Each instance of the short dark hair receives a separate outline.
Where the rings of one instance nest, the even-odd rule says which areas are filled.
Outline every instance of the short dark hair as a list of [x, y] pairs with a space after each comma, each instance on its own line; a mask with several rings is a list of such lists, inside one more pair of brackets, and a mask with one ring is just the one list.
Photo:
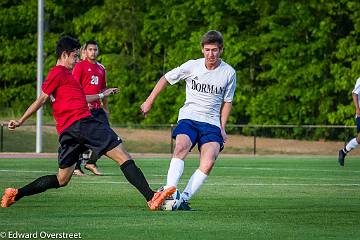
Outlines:
[[216, 44], [221, 48], [223, 48], [223, 39], [222, 34], [218, 31], [214, 30], [210, 30], [204, 34], [201, 40], [201, 47], [204, 47], [205, 44]]
[[79, 49], [81, 46], [78, 40], [73, 38], [69, 36], [64, 36], [60, 38], [61, 39], [57, 42], [56, 51], [56, 55], [59, 60], [61, 58], [61, 54], [65, 51], [68, 54], [73, 51]]
[[98, 46], [97, 42], [94, 40], [90, 40], [86, 41], [84, 49], [86, 50], [89, 44], [90, 45], [94, 45]]

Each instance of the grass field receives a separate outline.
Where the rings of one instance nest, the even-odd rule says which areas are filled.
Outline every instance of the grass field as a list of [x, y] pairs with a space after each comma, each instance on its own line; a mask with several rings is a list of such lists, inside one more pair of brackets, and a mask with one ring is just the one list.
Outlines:
[[[81, 233], [81, 239], [239, 239], [360, 239], [360, 159], [349, 158], [344, 168], [339, 167], [335, 157], [241, 157], [237, 158], [220, 158], [207, 182], [192, 200], [190, 205], [197, 211], [189, 212], [149, 212], [142, 196], [128, 184], [118, 168], [109, 159], [101, 159], [99, 165], [106, 176], [100, 177], [92, 176], [74, 177], [67, 187], [24, 198], [8, 209], [0, 209], [0, 236], [8, 237], [9, 232], [30, 233]], [[50, 174], [56, 171], [57, 163], [55, 159], [0, 159], [0, 189], [11, 186], [19, 187], [42, 175]], [[142, 169], [154, 190], [163, 184], [168, 164], [168, 159], [136, 159], [137, 163]], [[186, 169], [179, 188], [183, 189], [186, 181], [197, 166], [197, 160], [189, 159], [186, 163]]]

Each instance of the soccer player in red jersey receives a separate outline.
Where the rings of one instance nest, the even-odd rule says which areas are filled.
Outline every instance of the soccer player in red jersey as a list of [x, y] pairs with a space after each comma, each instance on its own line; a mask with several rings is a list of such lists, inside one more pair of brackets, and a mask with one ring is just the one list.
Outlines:
[[[48, 74], [46, 81], [42, 84], [42, 91], [40, 95], [29, 107], [18, 121], [14, 120], [9, 121], [8, 128], [12, 130], [19, 127], [49, 99], [51, 100], [54, 117], [56, 121], [56, 126], [59, 136], [60, 147], [59, 148], [58, 163], [59, 167], [57, 175], [48, 175], [40, 177], [32, 182], [19, 189], [13, 188], [8, 188], [4, 191], [1, 202], [1, 207], [5, 208], [10, 206], [23, 197], [40, 193], [53, 188], [65, 187], [72, 177], [75, 165], [78, 160], [78, 156], [87, 149], [92, 149], [93, 153], [99, 156], [104, 154], [120, 165], [120, 168], [128, 181], [143, 195], [146, 200], [150, 210], [157, 210], [164, 200], [173, 193], [175, 192], [176, 188], [172, 187], [159, 192], [154, 192], [150, 187], [142, 172], [136, 165], [134, 161], [124, 147], [121, 140], [109, 126], [93, 118], [89, 110], [87, 102], [91, 102], [100, 99], [99, 94], [85, 96], [78, 81], [76, 81], [71, 73], [72, 68], [77, 64], [80, 45], [78, 41], [70, 37], [65, 36], [58, 41], [56, 49], [56, 53], [58, 60], [56, 66], [52, 68]], [[110, 95], [115, 89], [108, 89], [102, 93], [106, 96]]]
[[[109, 114], [107, 97], [101, 95], [103, 91], [105, 91], [107, 87], [107, 81], [105, 67], [96, 61], [99, 53], [98, 45], [96, 41], [91, 40], [86, 42], [84, 46], [83, 53], [85, 58], [83, 60], [76, 64], [72, 72], [75, 79], [78, 80], [83, 89], [84, 93], [87, 95], [99, 94], [102, 98], [93, 102], [88, 103], [89, 108], [94, 118], [103, 122], [109, 125], [108, 118], [108, 114]], [[85, 175], [81, 169], [81, 164], [82, 160], [86, 161], [84, 168], [92, 172], [96, 175], [103, 175], [98, 169], [96, 163], [98, 159], [94, 153], [93, 155], [90, 149], [83, 154], [81, 154], [78, 162], [75, 167], [74, 174], [79, 176], [83, 176]]]

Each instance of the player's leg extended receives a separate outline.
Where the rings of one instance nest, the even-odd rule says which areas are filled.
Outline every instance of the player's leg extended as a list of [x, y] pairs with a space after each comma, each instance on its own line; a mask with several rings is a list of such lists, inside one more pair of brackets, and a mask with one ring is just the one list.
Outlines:
[[119, 145], [106, 153], [106, 157], [107, 156], [112, 159], [119, 164], [122, 171], [127, 180], [135, 187], [137, 188], [140, 193], [144, 196], [147, 201], [151, 200], [154, 194], [154, 190], [153, 192], [148, 183], [140, 168], [137, 167], [134, 160], [132, 159], [130, 155], [125, 149], [123, 145], [124, 144], [119, 144]]
[[200, 163], [199, 167], [193, 174], [189, 180], [182, 194], [182, 197], [184, 201], [188, 201], [200, 188], [210, 173], [215, 163], [215, 161], [220, 151], [220, 144], [217, 142], [209, 142], [202, 145], [200, 151]]
[[118, 146], [107, 152], [105, 155], [112, 159], [119, 164], [122, 171], [127, 180], [142, 194], [148, 203], [151, 210], [155, 210], [158, 209], [162, 202], [176, 190], [175, 187], [169, 188], [162, 192], [156, 193], [151, 189], [145, 177], [140, 168], [137, 167], [134, 160], [133, 160], [128, 152], [124, 148], [123, 144], [119, 144]]
[[339, 164], [342, 166], [344, 166], [345, 156], [346, 158], [347, 153], [354, 149], [359, 145], [360, 141], [360, 117], [358, 117], [356, 118], [357, 128], [357, 137], [354, 138], [349, 141], [345, 147], [345, 148], [339, 150], [338, 159]]
[[172, 159], [171, 158], [170, 164], [167, 175], [167, 181], [166, 185], [169, 186], [177, 186], [181, 176], [182, 176], [184, 168], [184, 160], [188, 154], [192, 146], [192, 144], [191, 140], [189, 136], [185, 134], [180, 134], [176, 136], [176, 140], [175, 147]]
[[23, 197], [32, 195], [40, 193], [45, 191], [49, 189], [62, 187], [67, 185], [70, 180], [74, 170], [75, 164], [73, 166], [63, 169], [59, 169], [58, 175], [48, 175], [40, 177], [32, 182], [23, 187], [18, 189], [12, 188], [7, 188], [4, 192], [1, 203], [1, 207], [8, 207]]

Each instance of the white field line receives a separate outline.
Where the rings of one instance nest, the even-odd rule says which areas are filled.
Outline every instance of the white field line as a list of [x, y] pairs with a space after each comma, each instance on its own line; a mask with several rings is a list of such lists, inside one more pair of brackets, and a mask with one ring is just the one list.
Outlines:
[[[206, 183], [206, 185], [213, 186], [268, 186], [360, 186], [360, 183]], [[85, 181], [77, 181], [77, 183], [84, 184], [130, 184], [126, 181], [92, 181], [94, 180], [87, 178], [92, 176], [93, 175], [87, 175], [89, 176], [81, 177], [87, 180]], [[37, 171], [25, 170], [2, 169], [0, 169], [0, 172], [4, 172], [27, 173], [53, 173], [55, 172], [47, 171], [43, 171], [35, 170]], [[152, 184], [162, 185], [165, 183], [161, 182], [152, 182]], [[156, 177], [164, 177], [167, 175], [151, 175], [149, 176]], [[11, 182], [24, 182], [22, 181], [14, 180], [16, 181], [8, 181]], [[111, 177], [117, 174], [112, 173]], [[75, 178], [79, 179], [78, 177]], [[254, 169], [256, 168], [251, 168]], [[98, 178], [100, 177], [95, 177]]]
[[[207, 183], [204, 185], [211, 186], [230, 186], [234, 187], [249, 186], [265, 186], [263, 187], [272, 186], [296, 186], [294, 187], [301, 186], [322, 186], [326, 187], [329, 186], [350, 187], [360, 187], [360, 183], [333, 183], [335, 184], [329, 183], [319, 183], [321, 184], [315, 183]], [[130, 183], [126, 181], [78, 181], [75, 183], [80, 184], [122, 184], [127, 185]], [[152, 185], [157, 185], [161, 186], [165, 184], [162, 182], [151, 182]], [[20, 181], [14, 180], [16, 181], [8, 181], [8, 183], [10, 182], [14, 183], [18, 182], [22, 182], [24, 181]]]
[[23, 170], [7, 169], [0, 169], [0, 172], [8, 172], [23, 173], [55, 173], [55, 171], [50, 171], [34, 170]]
[[[322, 184], [312, 183], [206, 183], [206, 185], [211, 186], [262, 186], [360, 186], [360, 183], [341, 183], [337, 184], [327, 183]], [[106, 181], [102, 182], [84, 181], [85, 182], [80, 181], [76, 183], [85, 184], [129, 184], [129, 182], [125, 181]], [[161, 182], [152, 182], [152, 184], [162, 185], [165, 183]]]
[[[291, 168], [263, 168], [247, 167], [229, 166], [215, 166], [215, 168], [230, 169], [234, 169], [253, 170], [273, 171], [298, 171], [317, 172], [338, 172], [341, 170], [339, 166], [339, 170], [335, 170], [317, 169], [303, 169], [295, 168], [297, 169]], [[348, 170], [345, 168], [344, 167], [344, 171], [351, 173], [360, 173], [360, 171], [354, 170]]]
[[[360, 171], [358, 170], [349, 170], [345, 168], [341, 169], [342, 168], [332, 170], [322, 169], [310, 169], [290, 168], [269, 168], [253, 167], [249, 167], [229, 166], [215, 166], [215, 168], [228, 169], [232, 169], [251, 170], [272, 171], [296, 171], [317, 172], [332, 172], [337, 173], [342, 171], [343, 170], [347, 172], [348, 173], [360, 173]], [[0, 169], [0, 172], [9, 172], [30, 173], [50, 173], [55, 171], [30, 170], [26, 170], [6, 169]], [[155, 176], [167, 176], [165, 175], [152, 175]], [[110, 174], [118, 174], [116, 173], [107, 173]]]

